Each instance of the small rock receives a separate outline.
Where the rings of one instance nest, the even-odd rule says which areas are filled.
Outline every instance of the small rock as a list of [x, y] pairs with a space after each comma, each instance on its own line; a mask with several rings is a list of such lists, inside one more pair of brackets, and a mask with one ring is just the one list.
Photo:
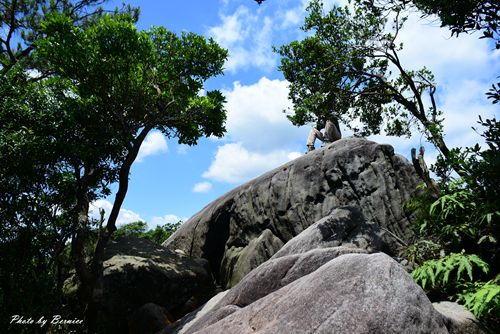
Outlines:
[[446, 326], [448, 329], [450, 334], [482, 334], [487, 333], [482, 330], [475, 316], [468, 310], [463, 306], [457, 303], [453, 302], [445, 301], [433, 303], [434, 308], [441, 314], [443, 315]]

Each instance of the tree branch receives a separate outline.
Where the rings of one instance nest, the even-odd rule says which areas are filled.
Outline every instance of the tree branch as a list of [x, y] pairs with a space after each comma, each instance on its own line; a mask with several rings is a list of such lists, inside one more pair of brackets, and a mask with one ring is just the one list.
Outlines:
[[429, 171], [425, 162], [424, 157], [425, 150], [423, 146], [420, 147], [418, 158], [416, 155], [416, 149], [412, 147], [411, 152], [412, 162], [416, 172], [420, 178], [424, 181], [428, 188], [431, 192], [431, 194], [434, 198], [438, 198], [440, 194], [440, 190], [438, 186], [434, 180], [429, 176]]

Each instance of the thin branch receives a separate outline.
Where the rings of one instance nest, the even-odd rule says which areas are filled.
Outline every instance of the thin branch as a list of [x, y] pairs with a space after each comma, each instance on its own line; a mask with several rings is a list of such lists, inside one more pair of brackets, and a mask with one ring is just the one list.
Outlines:
[[10, 21], [9, 30], [5, 43], [7, 52], [11, 61], [12, 62], [16, 62], [16, 58], [12, 51], [10, 44], [11, 39], [15, 30], [16, 30], [15, 23], [15, 15], [17, 4], [17, 0], [13, 0], [10, 12]]
[[427, 121], [427, 119], [425, 113], [425, 107], [421, 98], [421, 95], [419, 91], [415, 85], [415, 83], [411, 77], [402, 67], [396, 52], [393, 48], [391, 49], [397, 61], [392, 63], [398, 68], [398, 69], [405, 80], [406, 82], [409, 86], [416, 100], [418, 105], [418, 109], [414, 110], [420, 115], [414, 115], [423, 122], [424, 120]]
[[431, 194], [434, 198], [438, 198], [440, 194], [440, 190], [438, 186], [434, 180], [429, 176], [429, 171], [425, 162], [424, 157], [425, 149], [422, 145], [420, 148], [418, 158], [416, 155], [416, 149], [412, 147], [411, 152], [412, 162], [415, 169], [420, 178], [424, 181], [428, 188], [431, 192]]
[[429, 94], [431, 99], [432, 107], [432, 120], [433, 122], [437, 122], [437, 115], [438, 111], [437, 110], [437, 106], [434, 95], [436, 90], [435, 86], [430, 86], [429, 90]]

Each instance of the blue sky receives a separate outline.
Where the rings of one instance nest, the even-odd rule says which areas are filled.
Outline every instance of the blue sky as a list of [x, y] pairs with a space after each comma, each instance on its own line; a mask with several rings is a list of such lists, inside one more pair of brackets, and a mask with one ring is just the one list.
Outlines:
[[[208, 81], [206, 90], [219, 89], [226, 95], [228, 116], [226, 137], [219, 139], [202, 139], [197, 146], [188, 147], [167, 139], [157, 132], [152, 133], [146, 140], [132, 169], [129, 190], [118, 221], [119, 224], [140, 220], [147, 221], [150, 227], [188, 218], [221, 195], [248, 180], [301, 155], [305, 150], [305, 141], [310, 126], [297, 128], [288, 121], [282, 111], [291, 105], [287, 98], [287, 83], [277, 68], [280, 59], [272, 50], [273, 45], [278, 46], [305, 36], [300, 29], [309, 0], [267, 0], [260, 7], [254, 0], [185, 0], [181, 1], [124, 1], [142, 9], [138, 25], [139, 29], [147, 29], [151, 26], [163, 26], [174, 32], [190, 31], [213, 38], [229, 51], [229, 58], [225, 65], [225, 75]], [[409, 19], [398, 39], [406, 45], [401, 57], [406, 69], [417, 69], [427, 66], [435, 74], [438, 85], [437, 101], [445, 116], [446, 142], [452, 147], [472, 145], [481, 139], [470, 127], [475, 126], [479, 114], [487, 117], [498, 116], [498, 106], [493, 106], [484, 95], [500, 72], [500, 51], [494, 51], [492, 43], [478, 39], [478, 35], [451, 37], [448, 30], [439, 28], [436, 22], [428, 19], [423, 20], [416, 15]], [[425, 145], [429, 164], [435, 160], [436, 153], [417, 132], [411, 139], [377, 135], [368, 139], [393, 145], [397, 153], [409, 158], [410, 148]], [[109, 213], [114, 196], [94, 202], [92, 208], [103, 207]], [[337, 4], [346, 4], [343, 0], [324, 1], [327, 7]], [[350, 135], [344, 128], [344, 136]], [[110, 4], [119, 5], [121, 0]]]

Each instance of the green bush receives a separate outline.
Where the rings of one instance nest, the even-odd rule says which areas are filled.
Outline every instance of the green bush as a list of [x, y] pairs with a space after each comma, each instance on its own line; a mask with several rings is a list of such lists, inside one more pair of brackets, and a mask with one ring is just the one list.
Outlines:
[[162, 226], [157, 226], [153, 229], [147, 230], [148, 226], [146, 222], [141, 221], [137, 221], [120, 226], [113, 234], [111, 239], [117, 240], [118, 238], [128, 236], [139, 237], [148, 239], [159, 245], [160, 245], [172, 235], [181, 225], [182, 221], [176, 223], [170, 224], [166, 224]]
[[[498, 241], [500, 236], [500, 123], [495, 119], [482, 121], [481, 117], [479, 123], [486, 128], [482, 135], [485, 139], [487, 146], [483, 151], [479, 145], [463, 149], [453, 149], [447, 159], [440, 157], [432, 169], [439, 178], [440, 195], [436, 196], [421, 186], [420, 193], [405, 206], [416, 213], [418, 218], [412, 226], [418, 239], [405, 250], [405, 257], [417, 267], [412, 274], [415, 280], [428, 292], [429, 296], [460, 301], [479, 318], [491, 324], [497, 324], [500, 320], [500, 294], [499, 277], [500, 265]], [[457, 169], [461, 171], [459, 178], [453, 171]]]
[[453, 253], [440, 259], [427, 260], [412, 272], [413, 277], [424, 289], [427, 288], [429, 282], [431, 288], [440, 287], [446, 287], [450, 281], [450, 275], [455, 283], [460, 283], [467, 280], [473, 281], [473, 273], [474, 267], [482, 272], [486, 274], [489, 272], [489, 267], [487, 263], [474, 254], [468, 255], [463, 253]]
[[473, 282], [464, 284], [464, 290], [458, 294], [458, 299], [479, 318], [491, 317], [495, 315], [498, 317], [500, 313], [500, 275], [497, 275], [496, 278], [487, 282]]

